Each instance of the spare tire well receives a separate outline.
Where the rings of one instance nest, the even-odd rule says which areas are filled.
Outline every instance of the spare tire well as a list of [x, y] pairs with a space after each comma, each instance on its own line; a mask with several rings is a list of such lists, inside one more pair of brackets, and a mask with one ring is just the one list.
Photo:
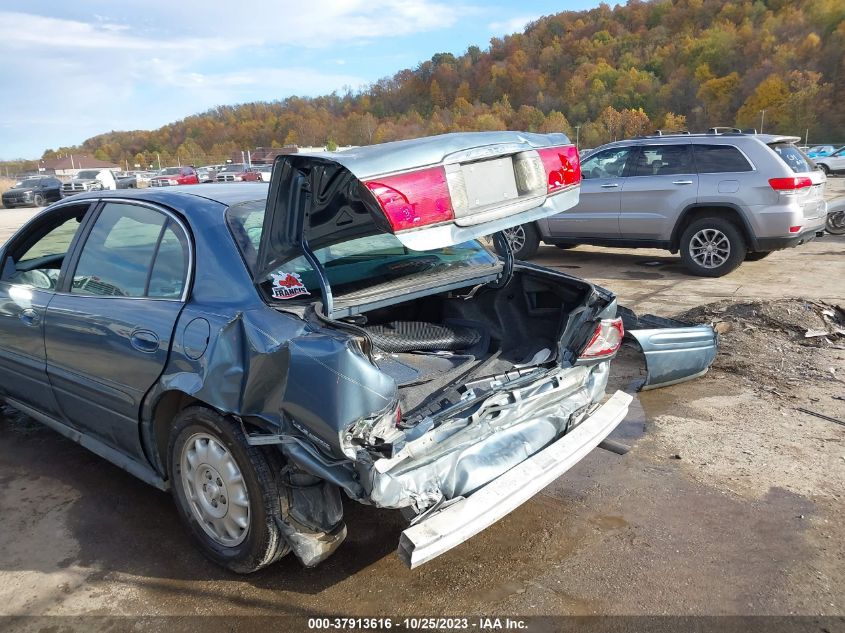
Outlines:
[[684, 211], [674, 227], [670, 242], [670, 250], [673, 254], [678, 252], [680, 245], [680, 238], [687, 226], [700, 218], [722, 218], [734, 224], [742, 233], [747, 245], [753, 250], [756, 241], [740, 211], [732, 207], [725, 207], [704, 206], [688, 208]]

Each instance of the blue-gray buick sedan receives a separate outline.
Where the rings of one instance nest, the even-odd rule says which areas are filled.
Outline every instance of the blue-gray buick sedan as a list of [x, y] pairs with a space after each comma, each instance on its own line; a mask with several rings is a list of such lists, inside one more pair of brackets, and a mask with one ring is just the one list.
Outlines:
[[[153, 485], [172, 492], [180, 516], [209, 558], [238, 573], [253, 572], [292, 552], [306, 565], [315, 565], [333, 553], [346, 536], [341, 495], [369, 505], [402, 510], [410, 522], [399, 542], [399, 554], [409, 566], [418, 566], [474, 535], [520, 505], [594, 449], [625, 417], [631, 396], [621, 392], [605, 397], [610, 362], [623, 339], [614, 295], [583, 280], [513, 260], [501, 230], [567, 210], [579, 200], [579, 155], [564, 135], [493, 132], [445, 135], [321, 155], [293, 155], [277, 158], [270, 185], [243, 183], [81, 194], [54, 204], [30, 221], [0, 249], [0, 396], [15, 407]], [[633, 331], [647, 357], [649, 387], [677, 381], [706, 372], [717, 348], [711, 327]], [[502, 259], [476, 240], [494, 234]]]

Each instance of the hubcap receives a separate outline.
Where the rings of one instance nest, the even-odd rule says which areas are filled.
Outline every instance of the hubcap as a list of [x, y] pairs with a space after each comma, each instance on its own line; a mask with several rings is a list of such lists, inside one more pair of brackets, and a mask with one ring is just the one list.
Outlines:
[[511, 247], [514, 252], [520, 251], [525, 245], [526, 241], [526, 237], [524, 229], [522, 226], [518, 226], [506, 229], [503, 232]]
[[180, 460], [181, 468], [181, 481], [193, 515], [205, 532], [214, 540], [224, 546], [233, 547], [241, 543], [246, 538], [249, 526], [250, 508], [248, 493], [242, 473], [232, 454], [214, 437], [205, 433], [199, 433], [190, 437], [183, 447]]
[[729, 257], [731, 252], [731, 246], [728, 237], [723, 233], [716, 229], [702, 229], [693, 235], [690, 241], [689, 248], [690, 254], [694, 261], [703, 267], [710, 269], [717, 268], [725, 263]]

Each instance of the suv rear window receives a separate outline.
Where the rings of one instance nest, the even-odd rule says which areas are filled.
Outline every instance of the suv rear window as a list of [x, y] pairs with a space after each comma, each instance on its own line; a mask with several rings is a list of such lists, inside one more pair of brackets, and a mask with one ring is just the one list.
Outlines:
[[752, 167], [743, 154], [735, 147], [727, 145], [703, 145], [693, 144], [696, 166], [698, 173], [744, 172], [752, 171]]
[[769, 147], [796, 173], [804, 173], [813, 171], [815, 168], [813, 161], [802, 152], [792, 143], [780, 142], [769, 144]]

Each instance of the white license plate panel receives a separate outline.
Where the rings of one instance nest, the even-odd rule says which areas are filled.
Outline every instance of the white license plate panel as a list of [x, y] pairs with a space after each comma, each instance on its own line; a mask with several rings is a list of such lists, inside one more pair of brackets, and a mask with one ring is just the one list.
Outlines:
[[468, 206], [469, 210], [478, 209], [519, 198], [511, 156], [502, 158], [461, 165], [462, 172], [467, 194]]

